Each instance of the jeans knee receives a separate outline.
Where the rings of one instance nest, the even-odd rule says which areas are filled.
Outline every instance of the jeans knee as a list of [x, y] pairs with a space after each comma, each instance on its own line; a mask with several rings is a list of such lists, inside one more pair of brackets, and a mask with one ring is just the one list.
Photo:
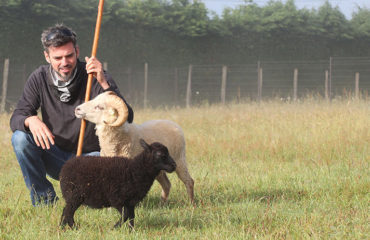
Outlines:
[[15, 151], [19, 150], [21, 151], [26, 148], [26, 149], [31, 145], [35, 145], [33, 144], [32, 135], [29, 133], [28, 133], [18, 130], [16, 130], [13, 134], [11, 140], [13, 147]]

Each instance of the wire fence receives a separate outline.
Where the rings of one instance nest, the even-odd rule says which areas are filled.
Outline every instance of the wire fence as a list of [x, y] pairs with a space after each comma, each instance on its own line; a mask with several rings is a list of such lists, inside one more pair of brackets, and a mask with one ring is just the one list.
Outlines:
[[[276, 98], [288, 99], [300, 99], [310, 96], [328, 98], [350, 97], [367, 98], [370, 87], [370, 58], [331, 58], [327, 60], [315, 61], [260, 61], [256, 63], [226, 66], [226, 79], [223, 79], [223, 73], [224, 65], [191, 65], [191, 73], [190, 66], [179, 68], [153, 68], [148, 67], [147, 80], [145, 78], [144, 68], [134, 71], [130, 67], [114, 74], [120, 76], [120, 88], [133, 105], [144, 106], [144, 99], [147, 99], [149, 106], [169, 105], [186, 106], [188, 101], [193, 105], [219, 103], [224, 99], [225, 103]], [[147, 91], [144, 91], [146, 81], [147, 81]], [[261, 84], [261, 91], [257, 90]], [[144, 92], [148, 93], [146, 98]], [[356, 74], [358, 79], [356, 84]], [[189, 90], [189, 80], [191, 81]], [[226, 83], [222, 86], [224, 80]]]
[[[303, 99], [307, 96], [315, 96], [325, 98], [354, 97], [367, 99], [370, 88], [370, 57], [362, 57], [342, 58], [334, 57], [327, 60], [313, 61], [257, 61], [251, 64], [229, 65], [191, 65], [177, 68], [151, 67], [150, 63], [145, 66], [110, 68], [109, 63], [105, 64], [128, 102], [135, 107], [184, 106], [204, 104], [223, 103], [246, 101], [257, 101], [278, 98], [289, 100]], [[31, 66], [13, 63], [10, 58], [7, 89], [6, 108], [10, 109], [14, 106], [22, 92], [25, 81], [32, 70]], [[1, 69], [1, 76], [4, 76], [4, 69]]]

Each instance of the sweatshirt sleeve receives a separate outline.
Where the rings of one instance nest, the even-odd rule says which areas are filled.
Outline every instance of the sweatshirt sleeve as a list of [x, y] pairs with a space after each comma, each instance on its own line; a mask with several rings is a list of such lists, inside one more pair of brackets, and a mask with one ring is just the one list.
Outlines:
[[39, 94], [40, 88], [37, 83], [37, 73], [33, 72], [25, 84], [23, 92], [10, 119], [10, 127], [13, 132], [17, 130], [25, 131], [29, 131], [29, 129], [25, 127], [24, 123], [25, 119], [31, 116], [37, 115], [37, 111], [40, 106], [40, 96]]

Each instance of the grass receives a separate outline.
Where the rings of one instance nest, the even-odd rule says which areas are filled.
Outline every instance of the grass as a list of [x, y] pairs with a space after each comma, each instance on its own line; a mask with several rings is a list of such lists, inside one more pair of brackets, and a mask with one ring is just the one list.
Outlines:
[[[5, 114], [0, 116], [1, 145], [0, 164], [0, 239], [209, 239], [370, 239], [370, 174], [369, 170], [370, 142], [370, 112], [369, 101], [335, 101], [331, 103], [312, 100], [298, 103], [280, 103], [276, 101], [258, 103], [247, 103], [224, 106], [204, 106], [188, 109], [172, 109], [136, 110], [135, 122], [139, 123], [149, 119], [160, 118], [172, 119], [183, 127], [186, 137], [189, 170], [195, 181], [196, 208], [189, 203], [184, 186], [173, 173], [169, 177], [173, 185], [168, 204], [162, 204], [159, 199], [160, 193], [159, 183], [155, 183], [147, 196], [136, 210], [135, 232], [130, 232], [126, 225], [119, 229], [111, 229], [119, 217], [115, 209], [94, 210], [83, 206], [76, 212], [75, 219], [79, 226], [78, 230], [60, 229], [58, 225], [64, 202], [60, 201], [53, 207], [32, 207], [22, 176], [10, 144], [9, 115]], [[53, 182], [59, 197], [60, 191], [58, 182]]]

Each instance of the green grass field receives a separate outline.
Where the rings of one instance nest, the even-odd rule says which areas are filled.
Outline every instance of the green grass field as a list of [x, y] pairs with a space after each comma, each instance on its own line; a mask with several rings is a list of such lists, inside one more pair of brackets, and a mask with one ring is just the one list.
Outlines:
[[[60, 229], [59, 223], [64, 201], [60, 201], [53, 207], [32, 207], [21, 173], [10, 143], [9, 115], [0, 115], [1, 146], [0, 163], [0, 239], [185, 239], [370, 239], [370, 173], [369, 169], [370, 155], [370, 105], [368, 101], [336, 101], [330, 102], [308, 100], [301, 103], [280, 103], [276, 101], [223, 106], [206, 106], [188, 109], [175, 109], [139, 110], [135, 111], [135, 122], [140, 123], [148, 119], [164, 118], [176, 121], [183, 127], [187, 142], [188, 167], [195, 182], [196, 208], [189, 203], [184, 186], [174, 174], [168, 175], [173, 185], [168, 204], [160, 203], [160, 187], [156, 182], [143, 202], [136, 208], [135, 231], [130, 233], [127, 225], [119, 229], [111, 229], [119, 216], [115, 209], [94, 210], [83, 206], [76, 212], [75, 219], [79, 226], [78, 230]], [[57, 193], [61, 196], [58, 181], [53, 181]]]

